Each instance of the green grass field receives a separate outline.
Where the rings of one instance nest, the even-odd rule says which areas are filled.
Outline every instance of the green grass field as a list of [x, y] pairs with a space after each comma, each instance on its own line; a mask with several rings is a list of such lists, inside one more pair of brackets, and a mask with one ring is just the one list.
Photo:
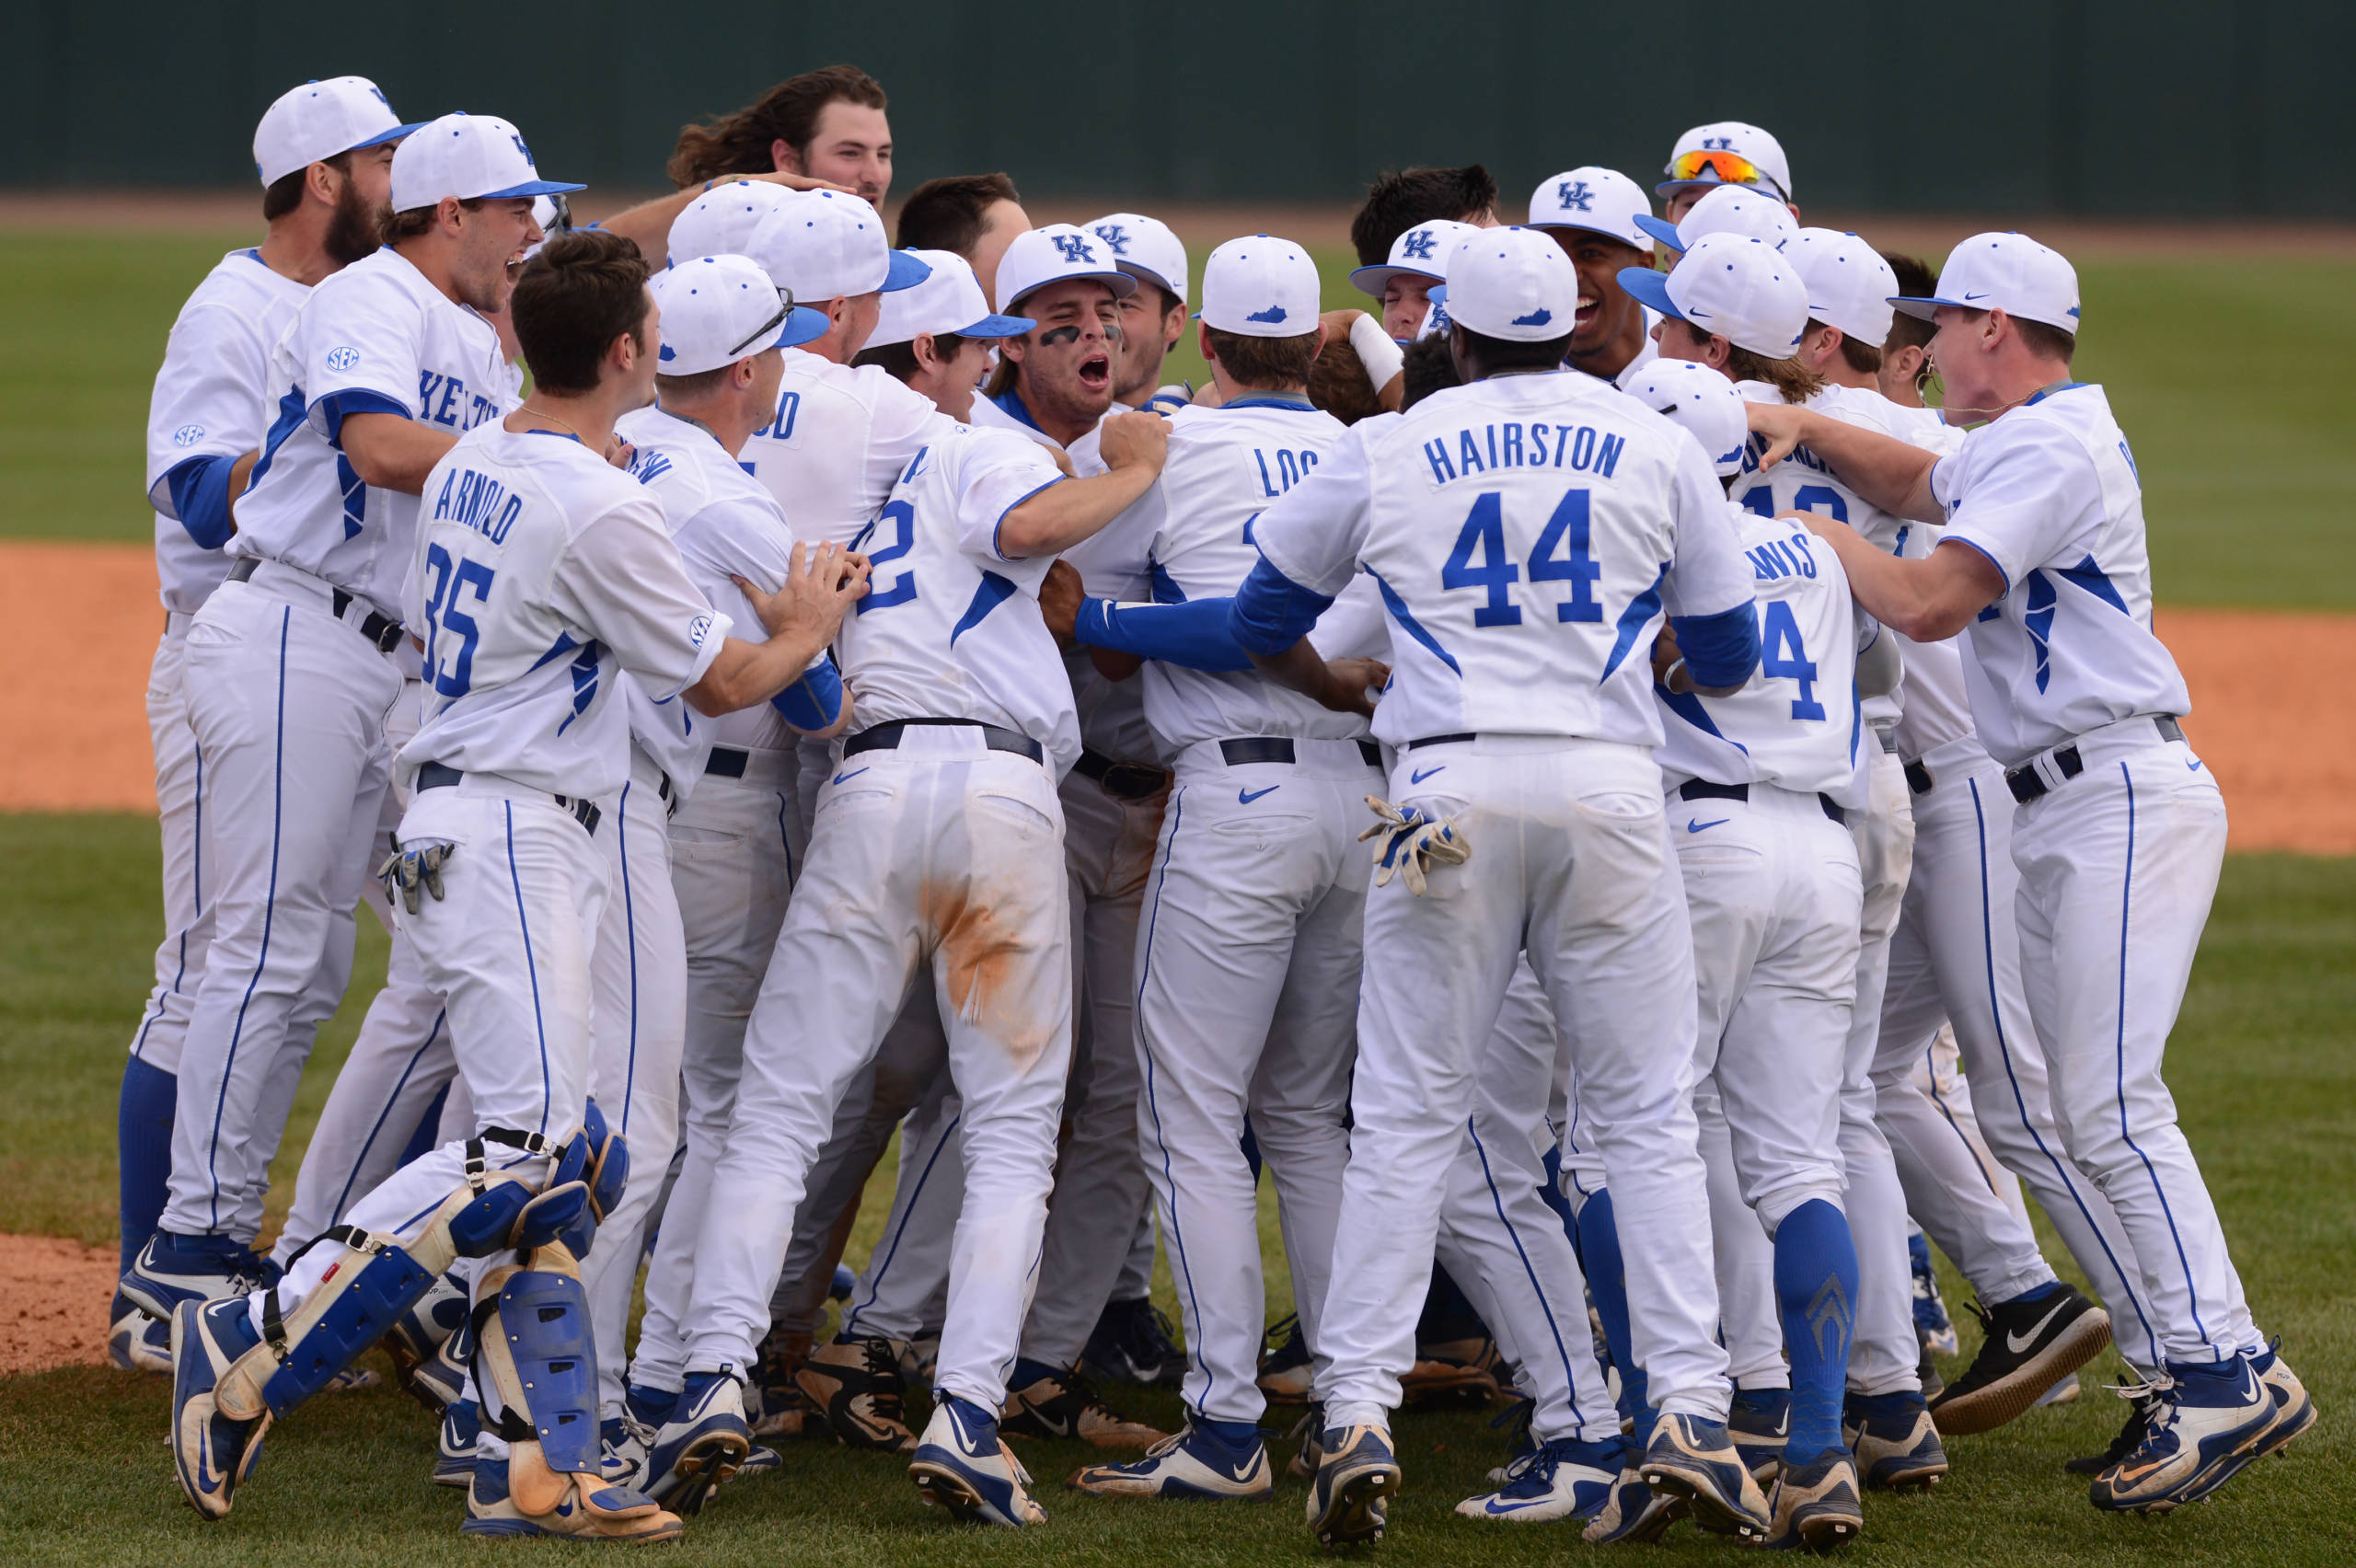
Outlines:
[[[2265, 259], [2199, 260], [2096, 261], [2081, 269], [2088, 329], [2077, 373], [2107, 385], [2141, 464], [2160, 598], [2173, 604], [2338, 609], [2356, 602], [2345, 564], [2356, 541], [2356, 467], [2347, 462], [2349, 432], [2356, 426], [2356, 392], [2342, 376], [2316, 372], [2356, 356], [2356, 299], [2346, 263]], [[146, 540], [153, 519], [140, 499], [146, 400], [167, 331], [182, 299], [223, 251], [258, 237], [234, 231], [208, 235], [24, 233], [0, 237], [0, 291], [15, 301], [17, 375], [0, 391], [0, 536]], [[1365, 303], [1346, 283], [1349, 256], [1321, 252], [1328, 306]], [[1203, 377], [1190, 345], [1173, 362], [1173, 373]]]
[[[2077, 1403], [2033, 1412], [2000, 1433], [1954, 1443], [1955, 1473], [1931, 1498], [1869, 1500], [1867, 1536], [1851, 1560], [1911, 1564], [2346, 1564], [2356, 1553], [2356, 1487], [2340, 1463], [2356, 1458], [2356, 1320], [2348, 1270], [2356, 1249], [2356, 1063], [2344, 1021], [2356, 1008], [2356, 861], [2243, 857], [2231, 860], [2177, 1035], [2169, 1075], [2262, 1323], [2278, 1333], [2324, 1410], [2322, 1425], [2287, 1457], [2238, 1480], [2210, 1505], [2161, 1521], [2095, 1516], [2059, 1462], [2108, 1440], [2120, 1410], [2097, 1386], [2117, 1369], [2097, 1362]], [[456, 1534], [460, 1501], [425, 1482], [433, 1438], [422, 1412], [392, 1389], [317, 1400], [269, 1437], [268, 1453], [231, 1521], [208, 1527], [179, 1504], [163, 1442], [167, 1400], [161, 1379], [72, 1369], [0, 1380], [0, 1459], [17, 1479], [11, 1507], [0, 1512], [0, 1562], [47, 1564], [274, 1564], [365, 1555], [381, 1567], [479, 1561]], [[0, 817], [0, 1073], [14, 1090], [0, 1104], [0, 1229], [112, 1240], [114, 1090], [156, 928], [156, 849], [151, 818]], [[920, 1508], [896, 1463], [818, 1444], [791, 1447], [783, 1474], [739, 1484], [691, 1527], [678, 1561], [697, 1563], [954, 1565], [1310, 1562], [1319, 1557], [1300, 1526], [1301, 1483], [1287, 1482], [1271, 1506], [1120, 1505], [1071, 1496], [1055, 1483], [1091, 1456], [1076, 1444], [1028, 1450], [1052, 1523], [1021, 1538], [957, 1530]], [[1488, 1525], [1449, 1516], [1503, 1448], [1484, 1412], [1405, 1417], [1397, 1430], [1409, 1483], [1379, 1558], [1394, 1563], [1537, 1562], [1588, 1551], [1567, 1528]], [[383, 961], [383, 940], [366, 918], [352, 1006], [324, 1032], [274, 1174], [283, 1190]], [[1728, 1561], [1738, 1550], [1684, 1532], [1664, 1548], [1668, 1561]], [[1174, 1424], [1174, 1396], [1121, 1394], [1132, 1409]], [[1271, 1304], [1285, 1306], [1282, 1251], [1271, 1248]], [[872, 1246], [881, 1207], [872, 1205], [851, 1260]]]

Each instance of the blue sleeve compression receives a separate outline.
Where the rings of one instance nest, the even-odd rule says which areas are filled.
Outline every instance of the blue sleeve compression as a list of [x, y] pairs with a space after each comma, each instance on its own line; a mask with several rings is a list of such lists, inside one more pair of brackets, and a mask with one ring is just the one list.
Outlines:
[[1689, 675], [1696, 686], [1717, 690], [1739, 686], [1749, 679], [1760, 658], [1760, 640], [1755, 604], [1743, 604], [1715, 615], [1671, 617], [1679, 650], [1685, 661]]
[[225, 544], [235, 531], [229, 510], [228, 488], [236, 457], [230, 455], [189, 459], [170, 469], [165, 478], [178, 519], [193, 541], [205, 548], [217, 549]]
[[841, 714], [844, 688], [839, 673], [830, 655], [769, 700], [773, 708], [791, 725], [805, 732], [821, 732], [835, 723]]
[[1250, 652], [1271, 655], [1283, 652], [1305, 637], [1333, 601], [1331, 596], [1320, 594], [1291, 581], [1262, 556], [1233, 599], [1230, 620], [1235, 643]]
[[1074, 637], [1082, 645], [1131, 653], [1206, 672], [1227, 673], [1252, 669], [1250, 657], [1230, 631], [1231, 598], [1208, 598], [1176, 604], [1126, 604], [1092, 597], [1082, 600]]

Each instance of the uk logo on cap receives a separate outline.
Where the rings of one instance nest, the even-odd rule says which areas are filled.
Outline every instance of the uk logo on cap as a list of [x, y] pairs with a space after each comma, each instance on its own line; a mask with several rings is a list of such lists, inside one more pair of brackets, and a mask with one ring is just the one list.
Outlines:
[[1076, 234], [1057, 234], [1051, 237], [1066, 260], [1076, 263], [1093, 262], [1096, 259], [1093, 249], [1082, 236]]

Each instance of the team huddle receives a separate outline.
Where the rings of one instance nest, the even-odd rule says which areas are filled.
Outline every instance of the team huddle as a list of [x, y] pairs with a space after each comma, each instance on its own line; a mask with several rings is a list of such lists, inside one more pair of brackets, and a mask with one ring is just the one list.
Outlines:
[[[155, 387], [146, 464], [167, 622], [150, 684], [168, 930], [121, 1089], [123, 1266], [110, 1355], [173, 1379], [171, 1450], [189, 1503], [225, 1518], [274, 1424], [311, 1397], [369, 1383], [375, 1346], [441, 1424], [433, 1480], [466, 1491], [465, 1532], [654, 1542], [811, 1437], [899, 1456], [923, 1501], [979, 1523], [1046, 1521], [1012, 1438], [1083, 1438], [1106, 1452], [1068, 1484], [1104, 1497], [1269, 1500], [1284, 1463], [1324, 1545], [1376, 1540], [1402, 1481], [1393, 1415], [1421, 1400], [1509, 1401], [1516, 1436], [1463, 1516], [1650, 1542], [1675, 1525], [1823, 1551], [1858, 1537], [1863, 1491], [1934, 1486], [1953, 1438], [2078, 1393], [2077, 1371], [2113, 1344], [2128, 1366], [2127, 1421], [2107, 1453], [2070, 1460], [2098, 1508], [2158, 1514], [2203, 1498], [2315, 1423], [2313, 1401], [2256, 1323], [2159, 1069], [2223, 862], [2225, 806], [2180, 725], [2189, 697], [2158, 639], [2135, 462], [2100, 387], [2070, 378], [2081, 305], [2070, 262], [2021, 234], [1974, 235], [1938, 271], [1799, 220], [1782, 146], [1738, 121], [1689, 131], [1654, 189], [1594, 165], [1544, 180], [1512, 225], [1479, 167], [1383, 175], [1352, 225], [1365, 308], [1334, 308], [1301, 246], [1247, 235], [1201, 259], [1148, 214], [1034, 226], [1003, 173], [929, 180], [884, 225], [892, 149], [881, 87], [838, 65], [680, 138], [671, 196], [580, 228], [514, 124], [478, 114], [405, 124], [365, 78], [309, 82], [270, 106], [254, 141], [269, 238], [221, 260], [179, 314]], [[273, 1158], [318, 1028], [343, 1001], [363, 904], [390, 930], [389, 969], [320, 1117], [271, 1251], [255, 1252]], [[1977, 1293], [1984, 1343], [1952, 1384], [1931, 1243]], [[1266, 1324], [1256, 1188], [1271, 1176], [1297, 1316]], [[841, 1266], [864, 1189], [896, 1135], [896, 1190], [863, 1272]], [[1096, 1383], [1177, 1381], [1186, 1419], [1169, 1434], [1114, 1411]], [[2033, 1193], [2095, 1294], [2061, 1281], [2028, 1225]], [[1164, 356], [1191, 333], [1211, 382], [1164, 385]], [[1158, 1247], [1176, 1291], [1184, 1350], [1148, 1297]], [[1299, 1412], [1276, 1459], [1262, 1422]]]

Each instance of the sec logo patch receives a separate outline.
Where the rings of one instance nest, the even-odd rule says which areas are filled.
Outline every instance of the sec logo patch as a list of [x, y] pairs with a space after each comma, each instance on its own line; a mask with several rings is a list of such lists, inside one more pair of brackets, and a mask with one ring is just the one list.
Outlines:
[[204, 437], [205, 428], [198, 424], [187, 424], [173, 432], [172, 439], [175, 445], [183, 448], [192, 446]]
[[348, 346], [341, 346], [329, 351], [325, 359], [326, 366], [332, 371], [342, 372], [350, 370], [359, 363], [362, 356], [357, 349]]
[[708, 616], [699, 616], [690, 623], [689, 635], [691, 645], [700, 648], [711, 628], [711, 617]]

